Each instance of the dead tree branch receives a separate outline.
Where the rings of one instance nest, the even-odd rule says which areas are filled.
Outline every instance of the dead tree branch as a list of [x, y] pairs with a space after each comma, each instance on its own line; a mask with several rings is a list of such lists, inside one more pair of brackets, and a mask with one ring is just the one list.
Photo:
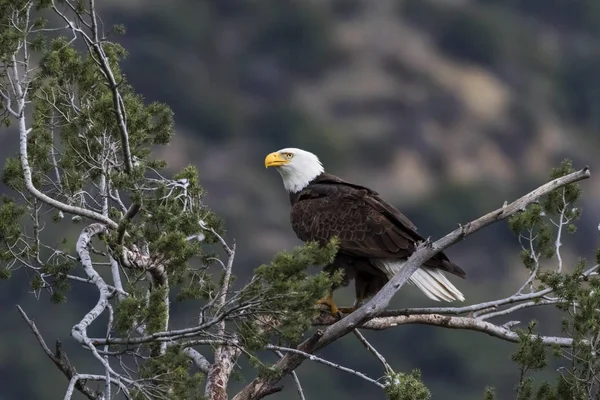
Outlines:
[[[372, 330], [384, 330], [402, 325], [413, 324], [418, 324], [434, 326], [451, 329], [470, 330], [485, 333], [491, 336], [511, 342], [519, 342], [519, 337], [517, 333], [505, 327], [494, 324], [484, 320], [468, 317], [462, 317], [434, 314], [424, 314], [420, 315], [414, 315], [390, 317], [374, 318], [363, 324], [360, 328]], [[557, 345], [561, 347], [571, 347], [574, 341], [570, 338], [531, 335], [532, 339], [539, 337], [545, 345]], [[330, 325], [326, 322], [329, 318], [323, 317], [315, 323], [318, 325]], [[332, 317], [329, 323], [334, 323], [334, 318]]]
[[38, 329], [34, 321], [30, 319], [20, 305], [16, 306], [22, 317], [29, 326], [32, 332], [35, 336], [46, 355], [50, 358], [57, 367], [67, 378], [71, 382], [73, 382], [73, 387], [78, 390], [90, 400], [102, 399], [102, 394], [93, 391], [80, 380], [72, 381], [74, 377], [79, 375], [68, 359], [62, 348], [61, 342], [57, 340], [55, 354], [50, 350]]
[[[227, 400], [227, 389], [229, 378], [241, 351], [238, 347], [231, 346], [227, 344], [221, 344], [215, 349], [214, 362], [209, 370], [206, 387], [205, 394], [210, 400]], [[235, 243], [230, 247], [222, 237], [213, 230], [211, 231], [219, 240], [228, 257], [228, 259], [221, 289], [216, 299], [215, 308], [220, 311], [225, 306], [230, 285], [232, 270], [236, 247]], [[217, 329], [217, 337], [225, 337], [225, 320], [218, 322]]]
[[377, 386], [382, 389], [385, 388], [385, 385], [367, 376], [363, 373], [355, 370], [329, 361], [311, 354], [295, 349], [272, 345], [267, 345], [268, 349], [295, 354], [310, 360], [339, 370], [357, 376], [366, 381]]

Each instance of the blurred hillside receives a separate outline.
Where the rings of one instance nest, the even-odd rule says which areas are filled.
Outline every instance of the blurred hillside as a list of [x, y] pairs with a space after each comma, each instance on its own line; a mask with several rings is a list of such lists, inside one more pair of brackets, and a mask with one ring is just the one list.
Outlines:
[[[421, 234], [435, 238], [531, 189], [546, 179], [551, 168], [565, 157], [573, 158], [576, 169], [589, 164], [594, 178], [584, 183], [583, 217], [577, 235], [564, 241], [568, 260], [591, 255], [598, 245], [600, 144], [600, 3], [596, 0], [262, 0], [173, 0], [166, 5], [161, 0], [99, 1], [106, 24], [124, 23], [128, 34], [117, 39], [130, 52], [124, 66], [129, 81], [149, 100], [167, 102], [175, 112], [178, 132], [173, 144], [159, 154], [176, 170], [190, 163], [197, 166], [208, 194], [205, 201], [225, 219], [229, 237], [238, 241], [237, 272], [243, 281], [255, 267], [268, 261], [274, 253], [298, 243], [288, 223], [289, 204], [278, 174], [263, 167], [264, 155], [284, 147], [299, 147], [317, 153], [329, 172], [374, 188], [417, 223]], [[517, 373], [508, 356], [516, 347], [478, 334], [412, 326], [368, 334], [397, 370], [420, 369], [436, 400], [481, 399], [485, 385], [497, 385], [500, 399], [510, 399]], [[74, 350], [68, 331], [94, 298], [76, 289], [65, 306], [49, 305], [46, 297], [35, 301], [27, 291], [24, 276], [0, 285], [0, 305], [5, 321], [1, 329], [0, 358], [19, 362], [0, 365], [0, 400], [60, 398], [67, 383], [45, 356], [14, 309], [17, 302], [32, 314], [49, 343], [60, 337], [76, 364], [84, 368], [87, 355]], [[470, 302], [509, 295], [526, 273], [518, 262], [518, 243], [505, 225], [499, 223], [446, 252], [467, 271], [467, 280], [456, 282]], [[299, 372], [308, 399], [366, 398], [371, 389], [344, 373], [306, 362]], [[376, 375], [379, 366], [353, 338], [347, 338], [324, 351], [323, 356]], [[430, 306], [429, 300], [408, 287], [397, 296], [392, 306]], [[556, 329], [559, 323], [549, 310], [535, 314], [547, 329]], [[3, 135], [2, 157], [17, 151], [15, 135]], [[295, 398], [291, 387], [272, 399]], [[344, 302], [352, 301], [346, 290]], [[527, 313], [511, 319], [532, 317]]]

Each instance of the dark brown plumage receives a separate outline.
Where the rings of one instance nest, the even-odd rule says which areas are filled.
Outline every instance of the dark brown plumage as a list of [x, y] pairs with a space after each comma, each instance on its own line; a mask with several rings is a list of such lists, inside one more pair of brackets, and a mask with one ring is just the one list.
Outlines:
[[[355, 279], [356, 300], [355, 307], [376, 293], [403, 267], [406, 260], [416, 249], [419, 242], [424, 240], [410, 220], [391, 205], [382, 199], [378, 193], [369, 188], [348, 182], [325, 172], [318, 158], [312, 153], [300, 149], [290, 148], [269, 154], [265, 160], [265, 167], [275, 167], [282, 177], [284, 185], [289, 194], [291, 203], [290, 222], [295, 233], [303, 242], [314, 241], [324, 244], [336, 236], [339, 240], [339, 250], [334, 262], [324, 269], [331, 272], [341, 268], [345, 273], [342, 285], [347, 285], [351, 279]], [[409, 279], [430, 299], [450, 301], [465, 299], [462, 293], [445, 277], [444, 272], [464, 278], [465, 272], [440, 252], [422, 265]], [[319, 303], [330, 305], [332, 312], [337, 312], [332, 292]]]
[[[415, 251], [417, 243], [425, 239], [416, 232], [416, 226], [405, 216], [381, 198], [378, 193], [366, 187], [350, 183], [328, 173], [322, 173], [310, 182], [303, 190], [289, 195], [292, 208], [290, 215], [290, 221], [295, 234], [303, 241], [315, 241], [327, 244], [335, 235], [340, 239], [339, 252], [333, 265], [327, 267], [328, 271], [344, 267], [346, 278], [343, 283], [347, 284], [353, 277], [356, 281], [356, 289], [362, 291], [360, 298], [372, 297], [388, 281], [388, 277], [370, 262], [371, 258], [394, 259], [406, 259]], [[423, 265], [439, 269], [463, 278], [467, 274], [459, 267], [450, 261], [444, 253], [440, 252]]]

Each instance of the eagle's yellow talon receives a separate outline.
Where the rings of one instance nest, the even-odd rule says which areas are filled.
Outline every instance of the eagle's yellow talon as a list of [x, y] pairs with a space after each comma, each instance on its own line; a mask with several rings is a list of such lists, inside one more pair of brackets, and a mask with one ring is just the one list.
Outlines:
[[334, 301], [333, 296], [333, 291], [331, 291], [328, 295], [317, 301], [318, 306], [319, 305], [325, 305], [330, 307], [330, 311], [332, 315], [336, 316], [338, 314], [339, 310]]
[[364, 300], [362, 296], [358, 296], [355, 301], [355, 304], [351, 307], [340, 307], [338, 310], [342, 313], [346, 314], [350, 314], [357, 310], [362, 304], [363, 300]]

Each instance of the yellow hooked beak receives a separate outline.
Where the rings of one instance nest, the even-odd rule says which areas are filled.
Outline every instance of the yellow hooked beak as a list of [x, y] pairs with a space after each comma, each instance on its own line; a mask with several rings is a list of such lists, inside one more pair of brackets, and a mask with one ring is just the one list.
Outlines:
[[290, 161], [278, 153], [277, 152], [273, 152], [273, 153], [268, 154], [265, 159], [265, 168], [272, 167], [278, 167], [282, 165], [288, 164]]

